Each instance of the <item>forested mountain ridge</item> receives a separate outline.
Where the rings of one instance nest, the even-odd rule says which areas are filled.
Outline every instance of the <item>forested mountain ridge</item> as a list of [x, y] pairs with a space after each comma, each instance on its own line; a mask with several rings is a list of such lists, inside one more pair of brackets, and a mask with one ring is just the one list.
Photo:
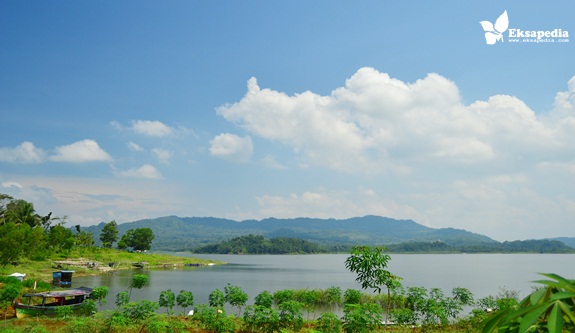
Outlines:
[[[298, 238], [320, 244], [375, 245], [384, 245], [415, 241], [425, 242], [440, 241], [453, 245], [491, 243], [497, 242], [486, 236], [459, 229], [447, 228], [436, 229], [427, 227], [410, 220], [399, 220], [377, 216], [368, 216], [345, 219], [328, 219], [306, 218], [284, 219], [271, 218], [260, 220], [247, 220], [240, 222], [227, 219], [210, 217], [187, 217], [168, 216], [158, 218], [141, 220], [117, 225], [121, 235], [130, 228], [151, 228], [155, 236], [152, 246], [152, 250], [186, 250], [249, 234], [262, 235], [269, 238], [280, 237]], [[97, 241], [104, 223], [83, 229], [92, 233]]]

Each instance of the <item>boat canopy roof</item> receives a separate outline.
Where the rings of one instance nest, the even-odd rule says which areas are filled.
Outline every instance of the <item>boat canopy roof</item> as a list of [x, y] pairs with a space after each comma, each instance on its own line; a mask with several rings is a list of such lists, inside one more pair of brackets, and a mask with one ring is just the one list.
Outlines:
[[42, 297], [46, 298], [55, 297], [71, 297], [75, 296], [88, 295], [92, 293], [92, 288], [84, 287], [80, 287], [71, 289], [64, 290], [60, 290], [45, 292], [24, 294], [23, 297]]

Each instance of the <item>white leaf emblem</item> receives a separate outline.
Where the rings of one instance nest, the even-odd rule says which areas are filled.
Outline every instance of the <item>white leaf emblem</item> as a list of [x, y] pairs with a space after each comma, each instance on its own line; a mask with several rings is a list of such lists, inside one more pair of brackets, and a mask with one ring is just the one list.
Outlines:
[[503, 42], [503, 33], [508, 29], [509, 23], [508, 16], [506, 10], [497, 18], [494, 25], [488, 21], [483, 21], [479, 22], [482, 26], [482, 27], [485, 32], [485, 37], [487, 45], [492, 45], [496, 43], [496, 42], [500, 40]]

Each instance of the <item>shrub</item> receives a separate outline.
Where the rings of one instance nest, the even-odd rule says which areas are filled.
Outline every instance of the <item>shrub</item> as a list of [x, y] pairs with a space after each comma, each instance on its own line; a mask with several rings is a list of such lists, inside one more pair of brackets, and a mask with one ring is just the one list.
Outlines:
[[243, 321], [246, 328], [249, 332], [272, 333], [279, 331], [280, 320], [278, 312], [273, 308], [260, 305], [255, 305], [253, 306], [248, 306], [245, 310], [243, 316]]
[[304, 321], [300, 310], [302, 307], [302, 303], [293, 300], [291, 301], [285, 301], [279, 305], [279, 322], [281, 328], [288, 328], [294, 331], [299, 331], [303, 327]]
[[344, 304], [359, 304], [361, 300], [362, 295], [360, 291], [359, 290], [351, 289], [347, 289], [344, 293]]
[[329, 312], [325, 312], [318, 318], [317, 323], [317, 328], [320, 332], [325, 333], [341, 333], [341, 323], [338, 317], [334, 314]]
[[381, 317], [382, 310], [381, 306], [377, 304], [346, 304], [344, 311], [343, 326], [344, 332], [349, 333], [366, 333], [371, 332], [377, 328], [382, 321], [382, 315]]
[[284, 302], [294, 300], [294, 291], [289, 289], [285, 289], [283, 290], [279, 290], [275, 292], [274, 292], [273, 296], [274, 302], [275, 302], [277, 306]]
[[218, 289], [212, 291], [209, 295], [209, 304], [211, 307], [218, 308], [223, 308], [225, 303], [225, 297], [223, 292]]
[[173, 313], [172, 309], [175, 304], [175, 295], [170, 288], [167, 290], [163, 291], [160, 293], [159, 300], [159, 306], [162, 307], [166, 307], [166, 311], [169, 316]]
[[263, 291], [255, 297], [254, 302], [255, 300], [255, 305], [271, 308], [271, 307], [273, 303], [273, 298], [272, 294], [268, 291]]

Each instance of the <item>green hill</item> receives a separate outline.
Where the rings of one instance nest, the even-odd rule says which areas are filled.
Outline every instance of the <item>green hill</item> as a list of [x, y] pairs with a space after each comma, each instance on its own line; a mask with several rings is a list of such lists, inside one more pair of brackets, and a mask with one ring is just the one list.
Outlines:
[[[155, 236], [152, 246], [152, 250], [187, 250], [251, 234], [264, 236], [268, 238], [297, 238], [324, 245], [342, 244], [347, 245], [385, 245], [401, 243], [410, 241], [423, 242], [441, 241], [451, 245], [496, 243], [496, 241], [486, 236], [459, 229], [447, 228], [436, 229], [423, 226], [411, 220], [399, 220], [377, 216], [356, 217], [348, 219], [323, 219], [309, 218], [248, 220], [240, 222], [227, 219], [208, 217], [186, 217], [169, 216], [153, 219], [148, 219], [118, 224], [120, 235], [132, 228], [151, 228]], [[104, 223], [83, 229], [92, 233], [97, 241]]]

